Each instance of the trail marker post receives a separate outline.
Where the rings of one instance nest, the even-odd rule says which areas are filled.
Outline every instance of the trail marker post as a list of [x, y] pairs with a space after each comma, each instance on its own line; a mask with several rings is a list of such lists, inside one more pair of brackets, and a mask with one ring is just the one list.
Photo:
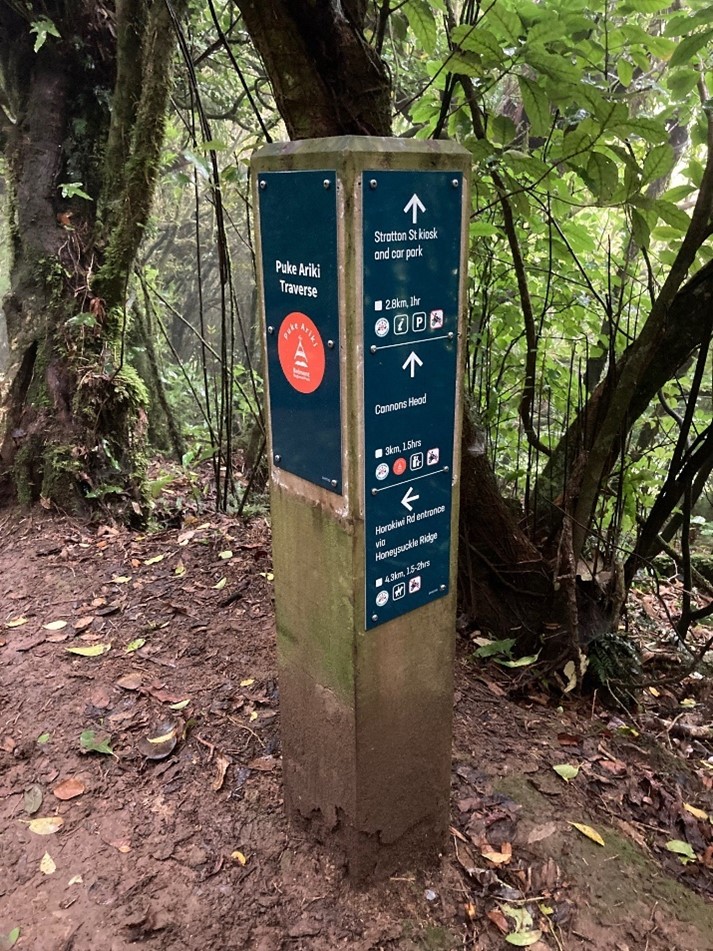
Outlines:
[[357, 879], [432, 860], [443, 848], [447, 831], [450, 772], [464, 292], [469, 202], [470, 154], [452, 142], [343, 137], [265, 146], [252, 159], [257, 214], [260, 297], [263, 322], [271, 468], [271, 502], [285, 800], [288, 815], [314, 824], [344, 847], [352, 875]]

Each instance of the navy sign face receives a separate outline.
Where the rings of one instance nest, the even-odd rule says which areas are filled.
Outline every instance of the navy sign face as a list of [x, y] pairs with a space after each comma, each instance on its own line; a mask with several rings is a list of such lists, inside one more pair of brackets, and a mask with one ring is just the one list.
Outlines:
[[363, 173], [363, 275], [366, 592], [366, 628], [372, 628], [445, 595], [450, 584], [452, 470], [453, 466], [463, 178], [458, 172], [373, 171]]
[[342, 474], [337, 247], [336, 178], [334, 171], [259, 172], [258, 182], [269, 383], [269, 405], [274, 465], [337, 494], [342, 493]]

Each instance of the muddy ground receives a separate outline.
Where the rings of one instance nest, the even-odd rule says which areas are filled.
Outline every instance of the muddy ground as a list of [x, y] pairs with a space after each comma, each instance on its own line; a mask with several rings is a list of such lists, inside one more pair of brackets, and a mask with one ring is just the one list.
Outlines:
[[[156, 951], [207, 949], [401, 951], [504, 948], [699, 951], [713, 949], [712, 744], [704, 726], [712, 721], [707, 679], [688, 680], [683, 688], [655, 686], [635, 715], [604, 709], [597, 698], [557, 697], [526, 681], [530, 673], [472, 661], [472, 633], [458, 635], [452, 785], [452, 829], [440, 865], [427, 872], [411, 870], [362, 890], [350, 886], [341, 857], [287, 826], [282, 809], [279, 716], [268, 526], [265, 519], [186, 518], [181, 528], [140, 535], [107, 525], [91, 526], [41, 513], [6, 513], [0, 528], [0, 947], [49, 951], [122, 951], [140, 944]], [[655, 613], [641, 596], [641, 616], [655, 634]], [[563, 765], [580, 768], [568, 782], [552, 769]]]

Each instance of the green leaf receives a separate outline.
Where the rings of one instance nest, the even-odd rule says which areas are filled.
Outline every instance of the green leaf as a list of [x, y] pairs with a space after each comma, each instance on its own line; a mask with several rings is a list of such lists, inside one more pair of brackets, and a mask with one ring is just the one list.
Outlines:
[[146, 642], [145, 638], [137, 638], [128, 643], [124, 649], [126, 653], [131, 653], [136, 651], [140, 649]]
[[535, 663], [539, 657], [539, 652], [535, 655], [531, 655], [518, 658], [514, 660], [496, 660], [496, 662], [503, 666], [514, 668], [529, 666]]
[[542, 936], [542, 930], [530, 930], [528, 931], [514, 932], [505, 936], [505, 941], [512, 945], [522, 947], [527, 947], [532, 945], [539, 941]]
[[483, 639], [487, 643], [482, 643], [474, 652], [474, 656], [480, 658], [485, 658], [501, 654], [509, 654], [517, 641], [513, 638], [511, 639], [505, 639], [494, 641]]
[[21, 934], [21, 930], [19, 927], [15, 927], [6, 935], [0, 935], [0, 951], [9, 951], [17, 942]]
[[101, 643], [88, 646], [80, 647], [67, 647], [65, 651], [84, 657], [97, 657], [102, 655], [111, 649], [111, 644], [106, 643], [102, 644]]
[[643, 165], [642, 174], [642, 182], [651, 182], [666, 176], [671, 172], [675, 164], [675, 153], [673, 147], [667, 142], [653, 147], [647, 154]]
[[409, 25], [418, 43], [426, 53], [433, 54], [436, 42], [436, 23], [431, 5], [425, 0], [408, 0], [404, 9]]
[[496, 226], [486, 222], [472, 222], [469, 227], [469, 232], [471, 237], [492, 237], [501, 235], [501, 231]]
[[45, 42], [48, 35], [59, 38], [60, 34], [57, 28], [51, 20], [47, 17], [43, 17], [38, 20], [32, 22], [30, 29], [30, 33], [35, 33], [36, 37], [34, 45], [34, 52], [36, 53], [41, 49]]
[[50, 732], [44, 732], [39, 735], [36, 742], [40, 745], [44, 745], [49, 742], [50, 738]]
[[648, 248], [650, 241], [650, 229], [648, 223], [642, 214], [633, 208], [631, 214], [632, 232], [635, 242], [642, 248]]
[[97, 738], [95, 731], [89, 729], [82, 732], [80, 736], [80, 744], [83, 749], [88, 752], [94, 752], [109, 755], [113, 755], [113, 751], [110, 746], [108, 738], [101, 740]]
[[623, 58], [619, 58], [616, 67], [619, 80], [625, 88], [629, 86], [633, 78], [634, 72], [634, 66], [627, 60]]
[[549, 106], [549, 102], [540, 85], [523, 76], [518, 76], [518, 81], [525, 110], [530, 121], [532, 132], [537, 136], [546, 136], [550, 130], [551, 120]]
[[666, 843], [666, 849], [671, 852], [679, 856], [682, 863], [685, 864], [696, 861], [696, 856], [694, 851], [690, 844], [681, 840], [671, 840]]
[[503, 115], [497, 115], [490, 119], [488, 130], [494, 142], [502, 145], [506, 145], [512, 141], [516, 135], [516, 128], [514, 122], [510, 117]]
[[522, 31], [522, 24], [519, 17], [514, 13], [506, 8], [502, 2], [491, 4], [484, 15], [488, 27], [494, 30], [504, 37], [509, 44], [517, 45]]
[[614, 161], [600, 152], [592, 151], [589, 158], [586, 171], [586, 177], [595, 196], [604, 202], [610, 201], [618, 186], [618, 168]]
[[690, 61], [698, 51], [708, 44], [713, 36], [713, 30], [707, 30], [702, 33], [694, 34], [685, 38], [678, 43], [669, 61], [669, 66], [672, 68], [679, 66]]
[[58, 186], [61, 192], [62, 197], [66, 199], [70, 199], [74, 197], [79, 197], [91, 201], [93, 200], [83, 189], [81, 182], [71, 182], [69, 183], [63, 183]]
[[690, 219], [687, 213], [672, 202], [662, 199], [658, 199], [653, 204], [653, 208], [660, 218], [669, 225], [682, 233], [686, 232], [690, 224]]
[[473, 53], [483, 57], [487, 63], [503, 63], [507, 57], [496, 37], [490, 30], [485, 29], [481, 26], [475, 27], [467, 25], [459, 25], [451, 32], [451, 41], [454, 47], [458, 47], [463, 51]]
[[568, 764], [563, 764], [554, 765], [552, 768], [564, 781], [569, 782], [578, 776], [580, 769], [579, 767]]

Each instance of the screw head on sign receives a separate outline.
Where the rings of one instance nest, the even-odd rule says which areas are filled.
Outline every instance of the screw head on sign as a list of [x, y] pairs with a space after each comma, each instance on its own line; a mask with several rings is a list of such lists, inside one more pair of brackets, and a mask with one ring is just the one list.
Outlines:
[[375, 345], [372, 345], [370, 348], [370, 352], [374, 355], [377, 351], [377, 349]]
[[328, 178], [323, 181], [323, 186], [325, 189], [329, 189], [331, 185], [331, 183]]
[[448, 472], [450, 471], [448, 466], [445, 466], [443, 471], [447, 473]]
[[327, 342], [327, 346], [329, 349], [333, 349], [335, 345], [334, 341], [332, 340], [328, 340]]
[[281, 461], [281, 455], [277, 454], [275, 454], [274, 457], [274, 462], [279, 465]]
[[371, 619], [374, 622], [378, 621], [378, 615], [374, 614], [373, 614]]
[[332, 479], [330, 483], [333, 488], [336, 488], [338, 484], [337, 480], [336, 479]]
[[377, 489], [376, 488], [372, 488], [371, 493], [374, 497], [377, 493]]
[[449, 332], [448, 335], [448, 339], [451, 340], [454, 338], [454, 334], [453, 332]]
[[452, 187], [457, 188], [459, 187], [459, 180], [457, 179], [453, 179], [451, 183], [452, 185]]
[[259, 188], [263, 190], [267, 187], [267, 183], [265, 180], [261, 180], [259, 183]]
[[445, 584], [441, 584], [440, 587], [440, 591], [442, 592], [446, 591], [446, 586]]
[[268, 334], [274, 334], [275, 330], [274, 326], [271, 326], [271, 325], [267, 327], [267, 330]]
[[377, 182], [374, 178], [369, 181], [369, 187], [373, 190], [377, 188]]

